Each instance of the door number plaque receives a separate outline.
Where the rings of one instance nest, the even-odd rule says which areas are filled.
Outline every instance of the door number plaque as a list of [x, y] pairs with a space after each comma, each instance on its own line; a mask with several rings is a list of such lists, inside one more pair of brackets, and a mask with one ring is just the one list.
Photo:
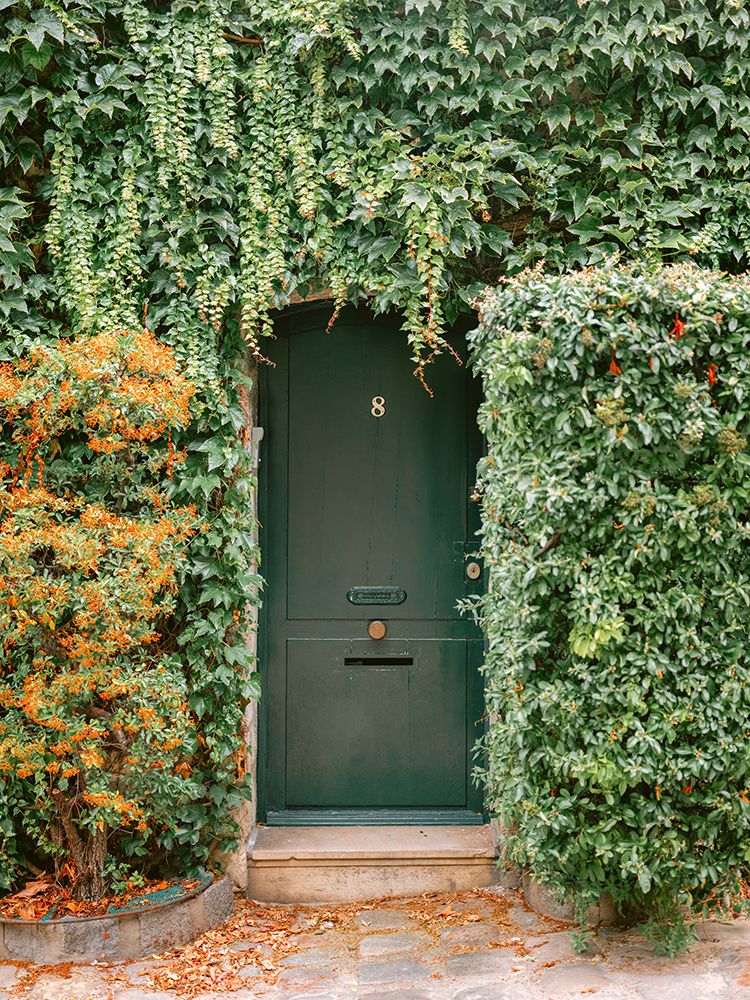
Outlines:
[[397, 605], [403, 603], [406, 598], [406, 591], [400, 586], [358, 586], [350, 589], [347, 593], [347, 598], [350, 603], [357, 605], [367, 605], [371, 604], [386, 605]]
[[371, 401], [371, 415], [378, 418], [384, 416], [386, 412], [386, 402], [384, 397], [376, 394]]

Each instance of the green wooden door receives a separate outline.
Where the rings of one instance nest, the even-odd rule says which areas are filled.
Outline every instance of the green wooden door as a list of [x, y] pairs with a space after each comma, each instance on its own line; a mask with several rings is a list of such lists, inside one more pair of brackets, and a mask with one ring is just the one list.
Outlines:
[[[467, 578], [467, 553], [475, 549], [476, 510], [469, 498], [479, 446], [474, 385], [464, 369], [445, 356], [430, 370], [431, 399], [413, 376], [408, 345], [396, 321], [353, 310], [344, 313], [329, 334], [324, 332], [330, 310], [313, 309], [281, 320], [271, 356], [276, 365], [264, 373], [260, 414], [265, 430], [262, 458], [262, 546], [266, 587], [261, 654], [264, 689], [260, 786], [268, 823], [427, 822], [481, 822], [481, 799], [471, 780], [472, 750], [479, 731], [482, 703], [479, 673], [483, 645], [474, 627], [456, 609], [457, 602], [482, 583]], [[375, 619], [386, 623], [387, 635], [378, 641], [368, 637], [368, 624]]]

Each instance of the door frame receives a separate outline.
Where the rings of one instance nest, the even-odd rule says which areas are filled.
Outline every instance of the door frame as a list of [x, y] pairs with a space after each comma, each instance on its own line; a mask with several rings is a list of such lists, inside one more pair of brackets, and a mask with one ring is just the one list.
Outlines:
[[[316, 819], [312, 811], [294, 810], [298, 822], [275, 821], [277, 825], [351, 825], [379, 823], [421, 823], [433, 825], [478, 825], [488, 822], [482, 787], [475, 782], [473, 776], [476, 766], [482, 766], [485, 754], [478, 744], [485, 734], [487, 722], [480, 668], [484, 658], [485, 642], [480, 634], [473, 640], [467, 636], [467, 676], [473, 675], [477, 683], [467, 685], [466, 728], [467, 763], [467, 810], [412, 808], [408, 810], [368, 809], [328, 809], [320, 813], [321, 819]], [[273, 706], [265, 693], [269, 666], [269, 602], [263, 599], [258, 618], [258, 667], [261, 679], [261, 693], [257, 723], [256, 822], [267, 823], [270, 785], [269, 729], [271, 725], [283, 725], [286, 720], [273, 718]], [[274, 322], [279, 336], [289, 336], [318, 326], [323, 337], [329, 319], [334, 313], [331, 299], [302, 302], [277, 313]], [[271, 501], [267, 437], [264, 433], [258, 464], [258, 540], [261, 557], [260, 570], [263, 575], [268, 549], [267, 530], [264, 526]], [[257, 394], [257, 423], [265, 431], [268, 425], [270, 384], [275, 372], [274, 366], [262, 364], [258, 367]], [[288, 500], [286, 495], [274, 499], [274, 515], [286, 524], [288, 514]], [[479, 458], [485, 443], [471, 422], [467, 413], [466, 435], [482, 443], [478, 451], [467, 442], [468, 455], [475, 449]], [[470, 400], [470, 413], [481, 400], [480, 382], [476, 378]], [[479, 509], [473, 517], [469, 508], [469, 537], [480, 527]], [[374, 319], [378, 318], [367, 308], [347, 306], [346, 310]], [[463, 335], [473, 327], [467, 317], [452, 327]], [[288, 381], [285, 390], [288, 414]], [[481, 585], [487, 586], [484, 572]]]

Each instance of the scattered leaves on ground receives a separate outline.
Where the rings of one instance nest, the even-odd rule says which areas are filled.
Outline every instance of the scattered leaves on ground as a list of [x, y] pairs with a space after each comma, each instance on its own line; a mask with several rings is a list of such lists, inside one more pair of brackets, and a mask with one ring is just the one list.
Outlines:
[[[275, 984], [284, 968], [282, 961], [312, 943], [309, 937], [335, 931], [346, 937], [350, 949], [355, 950], [360, 939], [376, 931], [357, 923], [357, 917], [367, 910], [384, 908], [403, 910], [404, 915], [435, 940], [448, 928], [486, 920], [499, 925], [503, 935], [492, 947], [513, 947], [522, 954], [523, 931], [514, 924], [510, 910], [521, 901], [515, 893], [476, 890], [451, 894], [430, 893], [415, 897], [386, 897], [373, 901], [324, 906], [265, 905], [249, 901], [240, 902], [233, 917], [221, 927], [204, 935], [191, 944], [157, 958], [160, 962], [150, 977], [152, 987], [175, 990], [185, 1000], [203, 996], [207, 992], [228, 992], [248, 986], [248, 980], [239, 975], [240, 970], [252, 964], [258, 972], [258, 982], [270, 986]], [[453, 951], [467, 950], [458, 946]]]
[[196, 879], [175, 881], [159, 880], [144, 881], [118, 894], [110, 895], [93, 902], [80, 901], [73, 898], [71, 888], [54, 881], [51, 875], [44, 874], [26, 883], [24, 888], [11, 895], [0, 898], [0, 918], [10, 919], [39, 920], [46, 916], [51, 918], [104, 916], [113, 905], [118, 910], [133, 900], [178, 884], [187, 892], [199, 885], [200, 881]]
[[[519, 907], [526, 909], [520, 894], [513, 891], [477, 890], [455, 893], [429, 893], [414, 897], [385, 897], [364, 902], [332, 905], [269, 905], [244, 900], [238, 901], [233, 916], [224, 924], [183, 947], [137, 963], [98, 965], [99, 973], [112, 989], [140, 985], [130, 977], [137, 967], [139, 976], [148, 976], [148, 988], [168, 990], [181, 1000], [190, 1000], [252, 987], [260, 994], [276, 985], [285, 967], [284, 960], [305, 949], [336, 941], [336, 952], [344, 962], [348, 954], [356, 954], [361, 939], [380, 933], [393, 933], [396, 928], [382, 928], [368, 925], [367, 912], [384, 909], [402, 912], [406, 929], [424, 932], [434, 945], [446, 929], [483, 922], [492, 923], [498, 928], [498, 938], [481, 948], [513, 948], [520, 957], [529, 953], [523, 941], [528, 931], [515, 923]], [[88, 967], [75, 965], [37, 966], [23, 965], [27, 975], [14, 986], [12, 995], [19, 1000], [27, 996], [43, 975], [52, 974], [67, 979]], [[538, 923], [559, 929], [563, 925], [535, 914]], [[472, 945], [445, 946], [454, 954], [471, 950]], [[255, 975], [247, 979], [240, 971], [251, 967]], [[420, 956], [429, 963], [429, 954]], [[27, 898], [37, 898], [30, 891]]]

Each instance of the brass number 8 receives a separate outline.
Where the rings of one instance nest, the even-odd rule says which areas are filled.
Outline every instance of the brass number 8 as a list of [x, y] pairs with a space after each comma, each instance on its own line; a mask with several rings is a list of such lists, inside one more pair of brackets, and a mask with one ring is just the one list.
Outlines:
[[374, 396], [371, 401], [371, 414], [375, 417], [382, 417], [386, 412], [384, 396]]

